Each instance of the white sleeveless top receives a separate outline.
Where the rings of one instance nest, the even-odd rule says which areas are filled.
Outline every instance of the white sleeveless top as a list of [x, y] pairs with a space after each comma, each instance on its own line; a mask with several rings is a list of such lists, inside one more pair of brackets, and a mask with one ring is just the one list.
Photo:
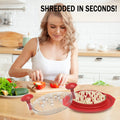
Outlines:
[[55, 80], [56, 76], [61, 73], [68, 74], [70, 73], [71, 63], [71, 52], [69, 52], [67, 58], [64, 60], [59, 61], [53, 60], [52, 60], [45, 58], [40, 50], [39, 41], [39, 39], [37, 39], [37, 44], [36, 55], [31, 58], [32, 64], [32, 69], [35, 70], [41, 70], [43, 74], [43, 78], [49, 80]]

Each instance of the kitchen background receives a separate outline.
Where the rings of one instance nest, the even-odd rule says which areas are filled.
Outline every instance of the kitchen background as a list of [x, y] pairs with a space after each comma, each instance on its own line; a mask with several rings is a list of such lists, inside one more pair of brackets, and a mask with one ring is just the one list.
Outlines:
[[73, 22], [76, 28], [76, 36], [79, 46], [80, 49], [85, 49], [87, 44], [90, 43], [100, 44], [105, 45], [109, 45], [107, 46], [111, 49], [114, 49], [120, 42], [120, 1], [114, 0], [89, 0], [89, 2], [86, 0], [75, 0], [73, 4], [73, 0], [66, 0], [66, 2], [63, 2], [63, 0], [54, 0], [51, 2], [48, 1], [50, 0], [26, 0], [22, 0], [25, 4], [25, 11], [19, 10], [0, 10], [0, 16], [4, 15], [2, 16], [4, 17], [6, 13], [9, 14], [10, 12], [11, 24], [12, 25], [0, 25], [0, 31], [15, 31], [23, 34], [27, 34], [29, 32], [31, 37], [35, 37], [39, 35], [40, 33], [40, 22], [44, 14], [44, 12], [40, 12], [40, 8], [41, 4], [43, 4], [47, 5], [48, 3], [51, 4], [58, 2], [56, 1], [61, 2], [66, 4], [83, 5], [90, 4], [94, 5], [95, 4], [100, 5], [98, 4], [105, 5], [111, 5], [109, 4], [117, 5], [118, 7], [118, 12], [112, 12], [108, 13], [102, 12], [98, 13], [92, 12], [94, 13], [88, 12], [89, 13], [81, 12], [77, 12], [72, 14], [73, 16]]
[[[102, 46], [102, 51], [113, 50], [117, 49], [116, 48], [120, 43], [120, 1], [118, 0], [75, 0], [73, 3], [73, 0], [67, 0], [63, 2], [63, 0], [51, 0], [53, 1], [45, 0], [19, 0], [21, 1], [16, 3], [18, 4], [8, 4], [9, 2], [8, 3], [9, 0], [0, 0], [0, 32], [7, 31], [12, 31], [20, 33], [26, 35], [29, 33], [30, 38], [39, 36], [40, 32], [40, 24], [42, 17], [43, 19], [44, 12], [40, 12], [40, 7], [42, 4], [47, 5], [52, 4], [57, 2], [61, 2], [66, 4], [79, 5], [117, 5], [117, 12], [87, 12], [89, 13], [83, 12], [76, 12], [72, 13], [73, 18], [73, 22], [76, 30], [76, 37], [78, 44], [79, 49], [87, 50], [86, 49], [86, 48], [98, 50], [99, 49], [98, 47]], [[110, 71], [103, 69], [101, 69], [97, 73], [95, 68], [93, 71], [91, 71], [91, 68], [88, 72], [88, 68], [91, 67], [96, 66], [94, 67], [97, 68], [96, 63], [94, 64], [93, 62], [92, 66], [88, 66], [87, 70], [85, 69], [82, 69], [81, 64], [83, 65], [87, 64], [80, 61], [86, 59], [87, 56], [87, 63], [91, 62], [90, 61], [89, 59], [96, 59], [88, 55], [84, 58], [80, 58], [82, 56], [79, 56], [79, 63], [80, 72], [79, 78], [82, 79], [87, 73], [88, 77], [84, 79], [94, 80], [95, 81], [100, 79], [101, 73], [102, 70], [102, 74], [107, 74], [109, 77], [112, 73], [112, 77], [107, 79], [111, 79], [115, 76], [119, 77], [120, 73], [119, 69], [115, 72]], [[109, 57], [108, 61], [103, 61], [102, 65], [105, 66], [106, 63], [109, 63], [107, 67], [110, 69], [108, 66], [112, 65], [110, 64], [112, 63], [113, 65], [111, 68], [114, 71], [113, 67], [116, 68], [116, 66], [119, 67], [119, 57], [117, 57], [117, 60], [110, 57]], [[17, 55], [14, 55], [14, 58], [12, 55], [12, 63], [17, 57]], [[4, 18], [8, 19], [10, 21], [5, 23]], [[7, 2], [4, 5], [3, 2]], [[11, 2], [14, 1], [15, 0], [11, 0]], [[10, 10], [11, 8], [15, 10]], [[85, 68], [86, 66], [82, 67]], [[25, 6], [25, 11], [24, 9]], [[22, 10], [17, 10], [20, 9]], [[11, 54], [10, 57], [11, 59]], [[100, 64], [99, 67], [101, 66]]]

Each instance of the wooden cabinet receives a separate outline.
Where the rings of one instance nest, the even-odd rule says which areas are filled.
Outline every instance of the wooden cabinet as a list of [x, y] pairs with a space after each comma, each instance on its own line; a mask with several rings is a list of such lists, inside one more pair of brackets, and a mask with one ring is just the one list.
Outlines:
[[89, 83], [87, 84], [91, 83], [90, 84], [99, 80], [101, 80], [113, 85], [120, 86], [120, 79], [119, 81], [120, 77], [120, 58], [118, 57], [80, 57], [79, 55], [79, 79], [78, 83], [82, 84]]

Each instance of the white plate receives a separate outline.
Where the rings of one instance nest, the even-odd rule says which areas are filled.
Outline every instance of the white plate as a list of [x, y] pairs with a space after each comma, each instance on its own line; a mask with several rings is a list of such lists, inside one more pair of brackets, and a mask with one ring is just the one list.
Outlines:
[[23, 96], [27, 94], [24, 94], [24, 95], [12, 96], [8, 96], [0, 95], [0, 97], [7, 98], [18, 98]]

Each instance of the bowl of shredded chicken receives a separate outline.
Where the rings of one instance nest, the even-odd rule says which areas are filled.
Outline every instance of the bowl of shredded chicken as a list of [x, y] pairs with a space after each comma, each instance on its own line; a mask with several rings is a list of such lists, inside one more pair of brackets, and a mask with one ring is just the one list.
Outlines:
[[106, 95], [103, 93], [99, 91], [93, 90], [80, 90], [82, 91], [77, 91], [75, 94], [75, 99], [73, 99], [73, 102], [77, 103], [79, 105], [83, 105], [81, 104], [86, 105], [98, 105], [104, 103], [105, 103], [106, 99]]

